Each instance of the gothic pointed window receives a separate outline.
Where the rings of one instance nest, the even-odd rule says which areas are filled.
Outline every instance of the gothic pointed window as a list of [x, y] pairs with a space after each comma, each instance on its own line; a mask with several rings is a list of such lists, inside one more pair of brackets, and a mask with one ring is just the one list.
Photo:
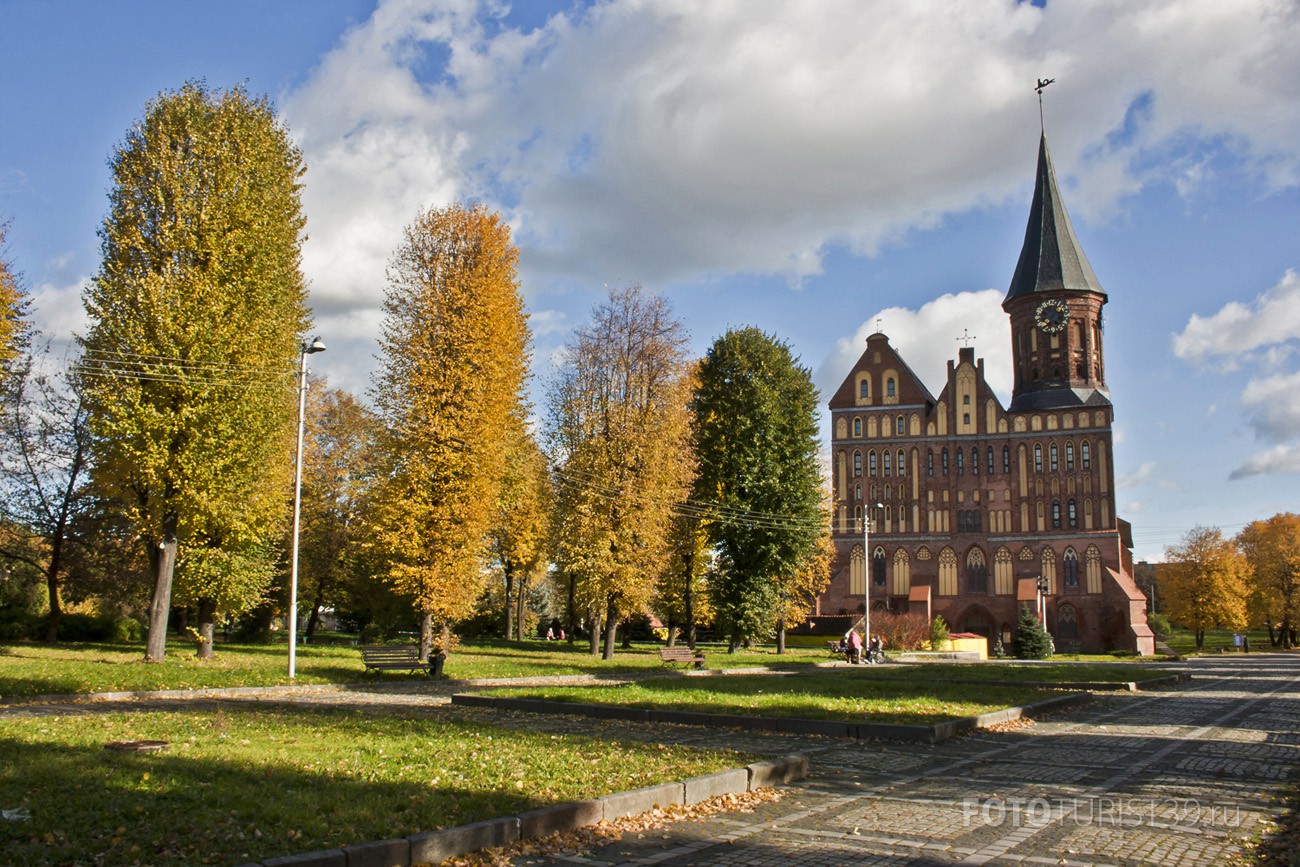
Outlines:
[[1077, 506], [1075, 499], [1069, 499], [1067, 506], [1068, 510], [1067, 514], [1069, 527], [1074, 528], [1078, 526]]
[[884, 587], [886, 580], [886, 561], [884, 549], [879, 547], [873, 552], [871, 573], [872, 575], [872, 585], [876, 587]]
[[1059, 502], [1053, 502], [1052, 507], [1052, 525], [1054, 529], [1059, 529], [1061, 525], [1061, 510]]
[[1067, 442], [1065, 447], [1066, 463], [1066, 469], [1072, 472], [1075, 468], [1074, 446], [1072, 442]]
[[869, 474], [873, 477], [877, 475], [877, 453], [873, 450], [870, 451], [868, 456], [869, 470]]
[[1010, 460], [1010, 451], [1008, 446], [1004, 446], [1002, 450], [1002, 461], [1003, 467], [1002, 472], [1005, 474], [1009, 474], [1011, 465]]
[[1089, 442], [1085, 440], [1081, 444], [1081, 454], [1082, 468], [1086, 470], [1090, 469], [1091, 465], [1090, 446]]
[[995, 463], [993, 447], [989, 446], [987, 450], [987, 473], [992, 476], [995, 472]]
[[1057, 637], [1063, 641], [1077, 641], [1079, 636], [1078, 615], [1073, 605], [1066, 603], [1060, 606], [1057, 612]]
[[886, 382], [886, 397], [896, 397], [896, 383], [894, 377], [889, 377]]
[[1078, 557], [1073, 548], [1067, 548], [1063, 556], [1063, 570], [1064, 584], [1069, 587], [1078, 587]]
[[904, 451], [900, 449], [897, 453], [897, 469], [899, 477], [903, 477], [906, 475], [906, 471]]
[[864, 377], [859, 384], [859, 397], [864, 399], [870, 396], [869, 380]]
[[949, 470], [949, 457], [948, 450], [946, 447], [942, 449], [941, 454], [942, 474], [947, 477]]
[[896, 419], [896, 432], [898, 436], [903, 436], [906, 432], [906, 426], [905, 417], [902, 415], [898, 415]]
[[1050, 443], [1050, 469], [1054, 472], [1058, 470], [1058, 448], [1056, 443]]
[[1034, 466], [1035, 472], [1043, 472], [1043, 452], [1041, 444], [1034, 444]]
[[860, 451], [855, 451], [853, 454], [854, 477], [862, 475], [862, 456]]
[[891, 476], [891, 453], [887, 450], [882, 451], [883, 475], [886, 476]]
[[853, 436], [860, 439], [862, 431], [862, 424], [860, 418], [854, 418], [853, 423]]
[[934, 472], [934, 454], [932, 448], [927, 451], [927, 476], [933, 476]]
[[987, 594], [987, 570], [985, 558], [983, 552], [976, 547], [969, 552], [966, 563], [967, 593]]
[[958, 475], [962, 475], [964, 471], [964, 451], [960, 448], [956, 450], [956, 470]]
[[971, 459], [972, 473], [978, 476], [979, 470], [979, 455], [978, 448], [972, 446], [971, 453]]

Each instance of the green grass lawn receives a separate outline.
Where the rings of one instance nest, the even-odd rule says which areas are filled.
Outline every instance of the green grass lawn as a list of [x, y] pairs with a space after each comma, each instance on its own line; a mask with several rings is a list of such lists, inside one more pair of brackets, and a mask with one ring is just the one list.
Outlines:
[[702, 678], [665, 678], [610, 685], [547, 687], [543, 686], [495, 688], [487, 691], [494, 695], [547, 699], [559, 701], [769, 717], [784, 717], [928, 725], [957, 717], [975, 715], [1040, 700], [1060, 693], [1036, 686], [982, 686], [973, 690], [968, 683], [930, 680], [909, 667], [897, 669], [852, 669], [818, 670], [788, 676], [748, 675]]
[[[1199, 652], [1196, 647], [1194, 633], [1176, 626], [1172, 634], [1164, 640], [1173, 651], [1185, 656], [1200, 653], [1215, 653], [1221, 648], [1233, 649], [1233, 630], [1206, 630], [1202, 648]], [[1267, 630], [1252, 630], [1245, 633], [1249, 638], [1252, 652], [1264, 652], [1277, 650], [1270, 643]]]
[[[229, 864], [404, 835], [698, 775], [755, 761], [750, 755], [667, 746], [605, 742], [586, 737], [512, 731], [470, 721], [464, 711], [445, 707], [413, 719], [339, 711], [234, 707], [215, 710], [0, 719], [0, 808], [26, 810], [29, 820], [0, 822], [0, 860], [7, 864]], [[103, 748], [108, 741], [166, 740], [171, 746], [154, 753], [120, 753]]]
[[[145, 664], [142, 644], [60, 644], [13, 643], [0, 645], [0, 698], [100, 692], [298, 684], [354, 683], [363, 680], [359, 648], [348, 646], [305, 645], [298, 649], [294, 682], [287, 676], [287, 646], [218, 644], [215, 660], [199, 660], [191, 643], [173, 640], [162, 664]], [[445, 674], [452, 679], [615, 673], [663, 669], [655, 645], [635, 645], [629, 650], [620, 650], [612, 661], [604, 661], [588, 653], [585, 645], [538, 641], [519, 643], [487, 640], [464, 643], [446, 662]], [[795, 649], [782, 656], [769, 649], [740, 653], [708, 652], [713, 667], [771, 666], [800, 668], [827, 659], [823, 650]], [[418, 675], [385, 672], [382, 681], [423, 679]]]

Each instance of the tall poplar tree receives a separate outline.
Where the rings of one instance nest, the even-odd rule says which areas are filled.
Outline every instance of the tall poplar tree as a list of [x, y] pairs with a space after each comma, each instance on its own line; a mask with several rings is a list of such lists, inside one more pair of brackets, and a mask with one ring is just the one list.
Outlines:
[[530, 583], [544, 576], [549, 552], [549, 530], [553, 497], [550, 475], [545, 456], [521, 420], [517, 420], [506, 453], [506, 462], [497, 516], [489, 535], [491, 551], [504, 579], [506, 638], [523, 641], [525, 632], [525, 600]]
[[374, 550], [387, 560], [387, 576], [397, 591], [411, 598], [421, 615], [421, 655], [427, 659], [435, 626], [441, 631], [445, 651], [451, 623], [469, 613], [483, 588], [489, 531], [496, 517], [507, 447], [521, 409], [528, 356], [529, 335], [517, 277], [518, 254], [504, 220], [481, 205], [456, 205], [423, 212], [405, 229], [403, 242], [390, 262], [381, 341], [381, 369], [376, 373], [372, 395], [384, 423], [385, 478], [374, 496]]
[[252, 97], [241, 87], [215, 92], [199, 81], [153, 99], [111, 158], [110, 210], [100, 231], [102, 263], [83, 300], [90, 320], [81, 367], [92, 424], [95, 485], [124, 504], [130, 523], [147, 551], [153, 585], [146, 659], [162, 660], [175, 571], [179, 567], [178, 599], [197, 606], [204, 637], [199, 653], [211, 653], [211, 624], [219, 608], [235, 614], [257, 602], [271, 579], [274, 563], [270, 547], [285, 516], [292, 472], [296, 371], [302, 336], [309, 323], [300, 257], [305, 222], [300, 203], [301, 155], [266, 99]]
[[819, 539], [827, 523], [822, 511], [823, 483], [818, 462], [817, 393], [808, 370], [800, 365], [786, 344], [757, 328], [732, 329], [714, 341], [699, 368], [699, 384], [691, 405], [696, 429], [699, 466], [693, 500], [710, 505], [706, 529], [717, 557], [708, 588], [719, 626], [729, 632], [731, 648], [778, 628], [787, 618], [788, 601], [818, 585], [807, 567], [819, 557]]
[[551, 389], [548, 437], [554, 461], [559, 465], [555, 536], [556, 565], [571, 584], [573, 604], [587, 611], [593, 652], [597, 652], [600, 626], [604, 626], [604, 658], [612, 659], [618, 621], [647, 610], [662, 572], [671, 567], [670, 530], [673, 511], [686, 497], [694, 467], [687, 407], [691, 382], [685, 330], [665, 300], [635, 286], [610, 290], [608, 300], [594, 309], [591, 322], [576, 331], [566, 346], [565, 358]]

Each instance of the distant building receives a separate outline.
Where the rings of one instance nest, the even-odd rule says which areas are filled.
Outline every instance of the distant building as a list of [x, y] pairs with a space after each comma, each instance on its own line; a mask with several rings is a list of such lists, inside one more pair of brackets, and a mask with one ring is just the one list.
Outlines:
[[[880, 332], [868, 336], [866, 348], [831, 399], [835, 561], [831, 585], [816, 601], [814, 616], [863, 612], [869, 583], [871, 610], [911, 611], [945, 617], [953, 631], [977, 633], [1010, 644], [1020, 604], [1036, 604], [1040, 580], [1046, 587], [1047, 627], [1060, 650], [1073, 645], [1090, 652], [1124, 648], [1151, 655], [1155, 645], [1145, 617], [1146, 599], [1134, 583], [1130, 525], [1116, 515], [1112, 434], [1113, 410], [1106, 385], [1102, 311], [1107, 298], [1076, 238], [1058, 190], [1045, 137], [1040, 142], [1036, 184], [1023, 248], [1002, 307], [1011, 319], [1014, 388], [1010, 407], [1005, 409], [984, 379], [984, 364], [969, 347], [960, 349], [936, 398]], [[870, 515], [869, 552], [863, 549], [863, 519]]]

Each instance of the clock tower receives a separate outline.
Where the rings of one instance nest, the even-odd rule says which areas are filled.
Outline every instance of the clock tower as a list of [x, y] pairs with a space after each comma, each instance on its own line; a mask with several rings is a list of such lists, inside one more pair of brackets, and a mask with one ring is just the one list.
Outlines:
[[1107, 299], [1075, 235], [1056, 182], [1045, 136], [1040, 138], [1035, 189], [1021, 254], [1002, 307], [1011, 320], [1014, 379], [1011, 412], [1110, 405], [1104, 369], [1102, 308]]

